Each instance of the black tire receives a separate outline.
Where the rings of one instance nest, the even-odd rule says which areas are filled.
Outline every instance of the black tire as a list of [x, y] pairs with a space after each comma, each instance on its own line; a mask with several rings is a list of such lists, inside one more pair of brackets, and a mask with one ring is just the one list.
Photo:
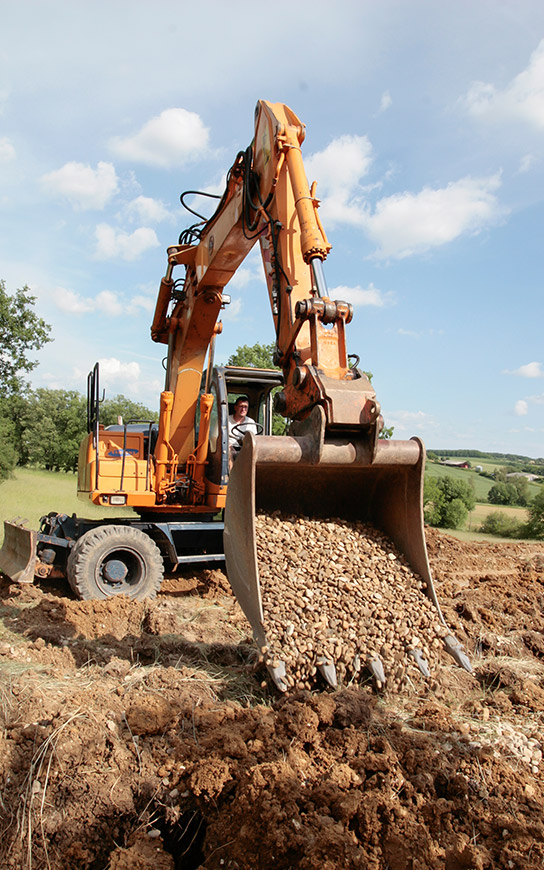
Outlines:
[[83, 600], [104, 599], [123, 594], [134, 600], [154, 599], [160, 588], [164, 571], [163, 560], [159, 549], [151, 538], [138, 529], [128, 526], [104, 525], [90, 530], [77, 540], [69, 555], [67, 563], [67, 575], [70, 586], [76, 595]]

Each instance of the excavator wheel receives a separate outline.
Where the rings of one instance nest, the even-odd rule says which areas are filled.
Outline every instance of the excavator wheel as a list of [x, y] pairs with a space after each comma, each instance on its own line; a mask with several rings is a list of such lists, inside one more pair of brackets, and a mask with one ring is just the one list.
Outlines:
[[76, 595], [83, 600], [104, 599], [118, 595], [125, 595], [134, 600], [151, 599], [155, 597], [161, 585], [164, 568], [160, 551], [151, 538], [138, 529], [127, 526], [106, 525], [94, 528], [84, 534], [74, 545], [67, 562], [67, 575], [70, 586]]

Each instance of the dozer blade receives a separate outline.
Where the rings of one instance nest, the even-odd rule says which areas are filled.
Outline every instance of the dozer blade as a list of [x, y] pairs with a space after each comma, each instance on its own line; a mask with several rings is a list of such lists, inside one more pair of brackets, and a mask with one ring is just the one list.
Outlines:
[[[433, 583], [424, 534], [422, 498], [425, 452], [422, 442], [416, 438], [406, 441], [379, 440], [373, 457], [354, 442], [342, 441], [323, 443], [316, 450], [316, 438], [311, 436], [254, 436], [248, 433], [230, 474], [225, 514], [224, 546], [227, 572], [231, 586], [250, 624], [259, 648], [267, 649], [267, 641], [260, 586], [255, 524], [256, 512], [280, 511], [288, 515], [316, 519], [337, 519], [370, 523], [385, 533], [404, 556], [410, 567], [425, 583], [425, 593], [432, 600], [439, 621], [445, 626]], [[462, 667], [471, 670], [468, 658], [457, 653], [461, 645], [454, 641], [444, 646]], [[276, 661], [269, 670], [278, 688], [285, 691], [284, 669], [280, 678], [276, 667], [285, 663]], [[334, 662], [329, 662], [324, 676], [329, 685], [335, 686]], [[384, 681], [385, 676], [381, 667], [370, 669], [378, 685]], [[424, 674], [426, 666], [415, 658]], [[364, 633], [364, 627], [355, 625], [355, 629]]]
[[10, 522], [4, 520], [4, 539], [2, 548], [0, 552], [0, 570], [4, 573], [13, 581], [19, 583], [32, 583], [34, 578], [36, 559], [37, 531], [26, 528], [23, 523], [27, 521], [18, 518]]

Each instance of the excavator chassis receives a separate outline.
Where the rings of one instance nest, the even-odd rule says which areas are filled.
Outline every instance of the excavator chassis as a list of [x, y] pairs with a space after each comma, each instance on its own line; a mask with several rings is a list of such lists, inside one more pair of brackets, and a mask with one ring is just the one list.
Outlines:
[[[258, 437], [248, 434], [230, 475], [225, 517], [224, 543], [227, 573], [234, 592], [252, 627], [259, 648], [267, 647], [256, 544], [255, 517], [258, 512], [279, 512], [314, 519], [338, 519], [370, 523], [385, 533], [405, 557], [412, 570], [424, 580], [426, 594], [433, 604], [440, 623], [446, 626], [433, 583], [424, 534], [422, 497], [425, 455], [423, 443], [417, 438], [406, 441], [379, 440], [373, 457], [355, 440], [344, 439], [326, 443], [314, 433], [324, 429], [321, 409], [316, 407], [307, 436]], [[444, 639], [444, 646], [460, 666], [470, 672], [472, 666], [459, 643], [449, 632]], [[284, 662], [277, 667], [267, 666], [276, 685], [282, 691], [286, 690]], [[334, 662], [327, 661], [318, 666], [325, 680], [334, 687], [337, 683]], [[369, 666], [376, 681], [384, 682], [383, 664], [378, 659]], [[415, 659], [422, 673], [429, 676], [424, 660]]]

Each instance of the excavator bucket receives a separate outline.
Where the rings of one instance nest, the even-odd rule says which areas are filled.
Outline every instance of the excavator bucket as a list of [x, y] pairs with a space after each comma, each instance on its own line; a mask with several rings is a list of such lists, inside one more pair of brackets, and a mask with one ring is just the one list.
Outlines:
[[[290, 517], [330, 520], [337, 519], [368, 523], [385, 533], [404, 557], [409, 566], [423, 581], [425, 593], [432, 603], [436, 622], [441, 624], [444, 647], [469, 672], [470, 663], [459, 644], [447, 630], [433, 584], [424, 535], [422, 497], [425, 451], [421, 440], [399, 441], [379, 440], [372, 459], [352, 442], [326, 443], [316, 454], [315, 443], [311, 437], [258, 437], [248, 434], [230, 475], [225, 515], [224, 543], [227, 572], [233, 590], [252, 627], [258, 646], [264, 651], [269, 649], [259, 575], [259, 561], [256, 543], [256, 513], [279, 511]], [[278, 688], [284, 691], [287, 687], [285, 663], [277, 653], [267, 666]], [[334, 659], [325, 657], [315, 663], [328, 684], [335, 686], [337, 682]], [[382, 661], [377, 654], [365, 663], [378, 685], [386, 680]], [[408, 650], [412, 658], [426, 677], [430, 674], [421, 649]], [[355, 625], [354, 630], [364, 634], [364, 625]]]
[[23, 524], [27, 521], [16, 518], [12, 522], [4, 521], [4, 538], [3, 545], [0, 551], [0, 570], [16, 583], [33, 583], [34, 578], [36, 559], [37, 532], [28, 528]]

